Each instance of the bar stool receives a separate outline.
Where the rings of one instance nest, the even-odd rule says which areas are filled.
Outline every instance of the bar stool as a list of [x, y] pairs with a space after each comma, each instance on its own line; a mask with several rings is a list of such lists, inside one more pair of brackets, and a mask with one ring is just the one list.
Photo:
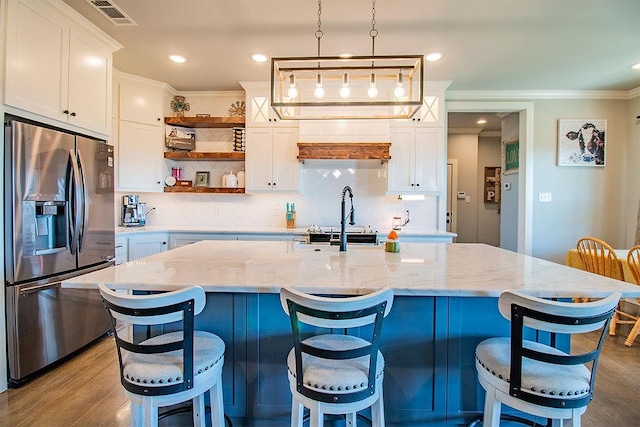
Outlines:
[[[121, 383], [131, 404], [130, 426], [158, 426], [158, 408], [193, 400], [193, 422], [195, 426], [206, 427], [204, 393], [210, 391], [211, 423], [212, 427], [222, 427], [225, 423], [222, 389], [222, 369], [224, 362], [225, 343], [217, 336], [208, 332], [194, 330], [194, 316], [202, 311], [206, 303], [205, 294], [201, 287], [195, 286], [171, 292], [149, 295], [130, 295], [113, 291], [103, 284], [99, 284], [99, 289], [106, 307], [111, 315], [120, 368]], [[133, 325], [153, 326], [164, 330], [163, 326], [174, 322], [182, 322], [182, 330], [161, 333], [151, 338], [134, 339]], [[115, 320], [123, 322], [126, 327], [119, 331], [115, 324]], [[167, 329], [176, 327], [172, 325]]]
[[[620, 298], [620, 294], [616, 292], [603, 299], [586, 303], [569, 303], [546, 300], [516, 292], [504, 291], [499, 298], [499, 309], [503, 317], [511, 321], [511, 337], [492, 338], [481, 342], [476, 348], [476, 367], [480, 384], [486, 390], [483, 423], [485, 427], [499, 427], [502, 404], [531, 415], [549, 419], [552, 426], [561, 427], [563, 419], [571, 419], [574, 427], [580, 427], [582, 414], [593, 397], [596, 368], [606, 329]], [[600, 330], [600, 337], [596, 348], [583, 354], [568, 354], [552, 346], [524, 339], [525, 327], [554, 334], [576, 334]], [[510, 417], [530, 425], [535, 425], [528, 420], [515, 417]]]
[[[337, 298], [314, 296], [292, 289], [281, 289], [280, 296], [283, 309], [290, 316], [294, 345], [287, 358], [288, 375], [292, 397], [291, 427], [302, 427], [304, 407], [310, 409], [310, 427], [322, 427], [325, 414], [345, 414], [347, 426], [355, 426], [357, 412], [371, 407], [372, 425], [378, 427], [385, 425], [382, 383], [384, 374], [384, 357], [378, 349], [383, 319], [390, 311], [393, 300], [393, 291], [387, 288], [364, 296]], [[370, 331], [370, 340], [346, 334]]]

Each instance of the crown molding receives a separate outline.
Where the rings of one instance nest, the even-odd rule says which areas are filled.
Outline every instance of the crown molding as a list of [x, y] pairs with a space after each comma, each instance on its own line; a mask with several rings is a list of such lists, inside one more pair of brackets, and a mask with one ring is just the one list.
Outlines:
[[623, 90], [586, 90], [582, 91], [578, 90], [523, 90], [505, 91], [471, 90], [467, 91], [461, 90], [452, 90], [446, 92], [446, 100], [524, 100], [547, 99], [591, 99], [628, 100], [640, 95], [640, 87], [629, 91]]
[[186, 97], [202, 97], [225, 98], [233, 98], [240, 97], [243, 101], [245, 97], [245, 91], [180, 91], [180, 94]]
[[448, 128], [447, 130], [448, 134], [471, 134], [478, 135], [482, 130], [482, 128]]

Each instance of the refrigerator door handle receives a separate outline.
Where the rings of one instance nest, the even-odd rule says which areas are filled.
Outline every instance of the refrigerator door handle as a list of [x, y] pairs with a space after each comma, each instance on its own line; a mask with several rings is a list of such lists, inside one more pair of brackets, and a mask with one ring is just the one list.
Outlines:
[[36, 293], [44, 290], [57, 288], [61, 288], [61, 284], [60, 280], [55, 282], [52, 282], [44, 284], [37, 285], [25, 287], [20, 288], [20, 294], [22, 297]]
[[74, 217], [72, 220], [72, 239], [70, 247], [70, 251], [72, 255], [75, 254], [78, 246], [79, 230], [79, 214], [80, 216], [79, 208], [80, 200], [82, 197], [82, 191], [79, 184], [79, 175], [80, 173], [77, 159], [75, 154], [75, 150], [70, 150], [70, 157], [73, 170], [73, 180], [75, 195], [74, 193], [73, 202]]
[[81, 149], [77, 149], [77, 158], [79, 174], [78, 177], [81, 183], [80, 187], [81, 191], [81, 208], [77, 216], [82, 220], [80, 228], [79, 226], [78, 243], [78, 252], [82, 251], [83, 242], [86, 231], [86, 227], [88, 220], [89, 211], [86, 197], [88, 192], [86, 179], [85, 178], [85, 171], [83, 167], [85, 163], [83, 160]]

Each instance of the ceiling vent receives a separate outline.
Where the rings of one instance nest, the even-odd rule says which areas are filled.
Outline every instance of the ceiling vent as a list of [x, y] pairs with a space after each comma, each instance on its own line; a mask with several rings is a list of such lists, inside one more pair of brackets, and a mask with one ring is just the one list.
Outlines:
[[87, 2], [93, 6], [97, 10], [104, 15], [105, 15], [108, 20], [117, 26], [136, 26], [138, 25], [135, 21], [125, 14], [123, 10], [113, 2], [104, 0], [87, 0]]

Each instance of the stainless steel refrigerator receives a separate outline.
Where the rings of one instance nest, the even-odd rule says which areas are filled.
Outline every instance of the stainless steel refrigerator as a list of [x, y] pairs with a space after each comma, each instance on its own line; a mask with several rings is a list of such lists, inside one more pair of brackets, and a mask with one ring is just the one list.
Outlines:
[[5, 228], [5, 278], [8, 355], [10, 384], [19, 384], [35, 372], [83, 347], [109, 331], [110, 322], [97, 290], [61, 289], [60, 284], [64, 279], [113, 265], [115, 257], [113, 171], [113, 148], [103, 141], [71, 133], [7, 115], [5, 119], [5, 186], [4, 190]]

